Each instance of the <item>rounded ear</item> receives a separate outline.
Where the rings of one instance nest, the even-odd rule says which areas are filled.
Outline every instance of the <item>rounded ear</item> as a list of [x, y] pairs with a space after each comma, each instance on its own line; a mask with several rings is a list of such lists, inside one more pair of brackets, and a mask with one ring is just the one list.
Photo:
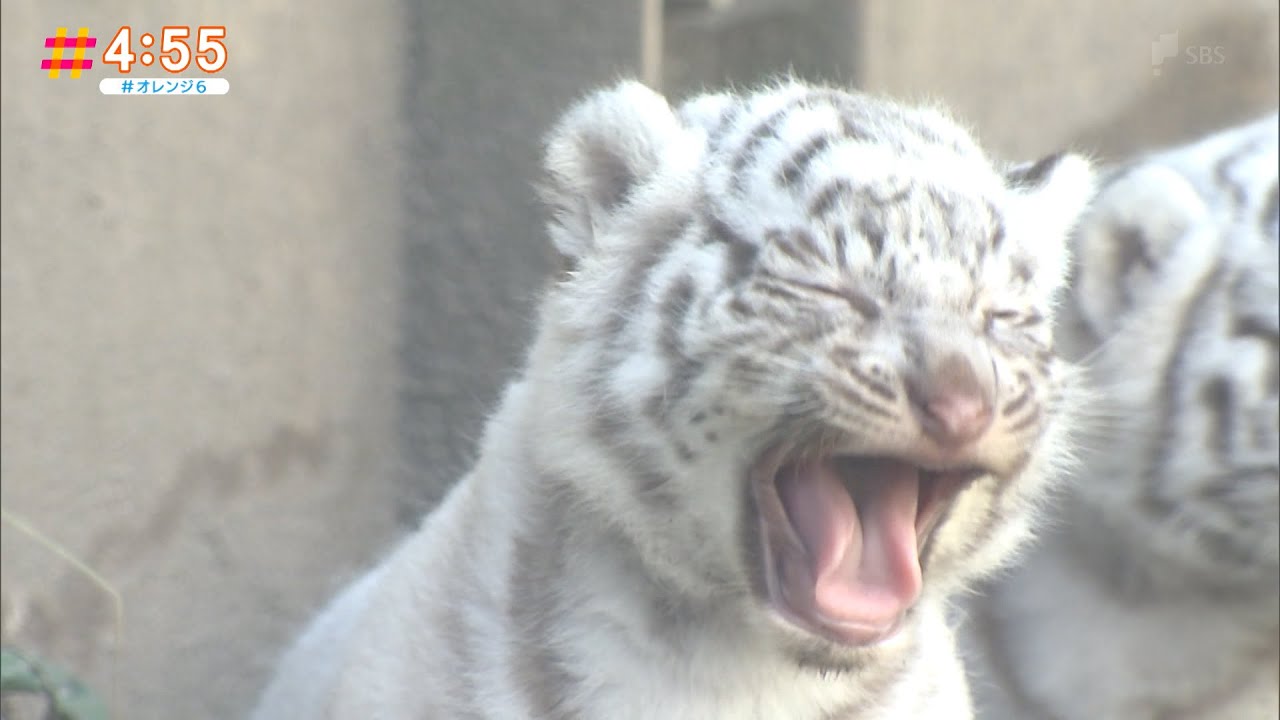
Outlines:
[[1020, 236], [1043, 239], [1025, 248], [1031, 255], [1025, 259], [1035, 268], [1036, 285], [1053, 292], [1065, 282], [1069, 263], [1068, 238], [1094, 193], [1095, 173], [1087, 158], [1076, 154], [1058, 153], [1033, 162], [1016, 165], [1005, 172], [1005, 180], [1012, 194], [1011, 212], [1007, 221]]
[[549, 224], [551, 239], [569, 268], [575, 267], [581, 258], [594, 247], [596, 230], [605, 230], [639, 187], [653, 178], [662, 166], [664, 148], [683, 130], [665, 98], [635, 81], [627, 81], [588, 96], [568, 110], [548, 136], [545, 158], [545, 177], [539, 189], [552, 214]]
[[[1097, 337], [1109, 336], [1128, 311], [1138, 304], [1156, 282], [1177, 282], [1166, 271], [1170, 262], [1180, 255], [1178, 244], [1209, 214], [1209, 209], [1188, 180], [1173, 169], [1158, 164], [1148, 164], [1117, 172], [1100, 190], [1092, 206], [1082, 219], [1075, 237], [1077, 259], [1074, 295], [1079, 311]], [[1212, 252], [1211, 242], [1197, 242], [1203, 249]]]

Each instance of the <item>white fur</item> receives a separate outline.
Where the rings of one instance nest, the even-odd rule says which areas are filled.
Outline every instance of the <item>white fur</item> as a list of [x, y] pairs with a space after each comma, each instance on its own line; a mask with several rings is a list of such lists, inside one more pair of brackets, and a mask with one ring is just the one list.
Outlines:
[[[1275, 208], [1278, 119], [1274, 116], [1121, 167], [1097, 199], [1077, 235], [1079, 259], [1071, 301], [1075, 321], [1063, 323], [1059, 333], [1070, 354], [1086, 356], [1096, 401], [1081, 472], [1055, 507], [1053, 527], [1013, 570], [970, 603], [964, 645], [979, 718], [1081, 720], [1257, 720], [1277, 717], [1280, 694], [1280, 484], [1276, 469], [1280, 445], [1276, 376], [1277, 256]], [[1206, 393], [1215, 381], [1229, 387], [1228, 419], [1218, 419]], [[1213, 550], [1215, 536], [1249, 552], [1238, 561]], [[1250, 468], [1255, 470], [1231, 484], [1214, 478]]]
[[[625, 83], [590, 97], [568, 112], [550, 137], [543, 194], [554, 211], [549, 234], [569, 263], [569, 274], [548, 296], [525, 370], [488, 424], [478, 463], [415, 534], [322, 614], [286, 657], [254, 718], [508, 718], [547, 717], [699, 719], [855, 717], [859, 720], [969, 717], [968, 692], [944, 613], [949, 594], [1003, 561], [1029, 530], [1031, 513], [1063, 463], [1073, 396], [1069, 369], [1053, 360], [1026, 390], [1045, 418], [1040, 433], [1019, 435], [1003, 416], [970, 452], [1014, 475], [1002, 493], [993, 474], [974, 482], [939, 529], [923, 593], [897, 635], [871, 648], [829, 647], [765, 608], [744, 552], [745, 476], [788, 409], [830, 426], [866, 452], [930, 453], [900, 393], [892, 422], [871, 423], [829, 391], [851, 377], [831, 353], [841, 342], [863, 348], [862, 367], [892, 381], [914, 361], [904, 345], [966, 353], [1007, 377], [1004, 401], [1020, 390], [1011, 379], [1035, 373], [1031, 351], [1047, 344], [1048, 330], [985, 325], [982, 312], [993, 305], [1046, 312], [1064, 264], [1063, 238], [1090, 189], [1088, 166], [1067, 158], [1036, 187], [1014, 190], [961, 130], [942, 115], [792, 83], [747, 96], [707, 95], [678, 109], [638, 84]], [[879, 293], [884, 315], [873, 331], [860, 327], [847, 303], [822, 293], [771, 310], [754, 283], [732, 274], [746, 245], [757, 270]], [[811, 195], [842, 179], [875, 194], [905, 182], [919, 193], [883, 212], [889, 235], [878, 255], [850, 223], [864, 209], [850, 197], [832, 198], [830, 218], [810, 217]], [[840, 138], [789, 186], [776, 180], [787, 159], [815, 132], [842, 133], [839, 112], [855, 113], [867, 139]], [[817, 255], [801, 263], [767, 239], [771, 230], [811, 233]], [[797, 647], [837, 654], [860, 667], [848, 673], [828, 659], [816, 671]], [[813, 318], [831, 320], [817, 339], [778, 342]], [[985, 252], [1002, 217], [1009, 225], [1003, 245]], [[927, 191], [946, 193], [953, 218], [927, 200]], [[844, 266], [837, 257], [836, 231], [850, 233]], [[772, 127], [761, 124], [780, 108], [793, 108]]]

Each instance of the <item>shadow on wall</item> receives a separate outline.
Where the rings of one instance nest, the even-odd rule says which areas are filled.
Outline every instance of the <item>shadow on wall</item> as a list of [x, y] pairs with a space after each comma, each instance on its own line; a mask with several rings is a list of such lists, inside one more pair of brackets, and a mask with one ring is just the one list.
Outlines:
[[[1164, 48], [1153, 49], [1152, 81], [1145, 92], [1134, 97], [1119, 113], [1092, 127], [1085, 128], [1073, 138], [1073, 146], [1090, 149], [1109, 161], [1122, 159], [1142, 151], [1177, 144], [1219, 129], [1248, 121], [1275, 110], [1280, 99], [1280, 59], [1278, 55], [1275, 8], [1248, 13], [1235, 11], [1191, 30], [1176, 33], [1176, 38], [1166, 38]], [[1157, 63], [1156, 56], [1167, 55]]]
[[[638, 5], [615, 0], [568, 0], [524, 3], [407, 3], [409, 35], [400, 112], [407, 122], [404, 237], [400, 251], [401, 295], [397, 428], [401, 447], [396, 515], [401, 527], [412, 527], [473, 464], [485, 418], [497, 404], [500, 393], [520, 365], [530, 334], [537, 299], [556, 262], [543, 228], [545, 216], [533, 190], [541, 170], [541, 139], [563, 108], [586, 89], [635, 72], [639, 43]], [[459, 39], [472, 44], [463, 52]]]
[[[193, 518], [225, 510], [231, 497], [252, 498], [257, 490], [279, 484], [293, 472], [315, 478], [330, 459], [333, 433], [327, 426], [309, 430], [284, 423], [276, 427], [259, 445], [235, 452], [203, 448], [186, 453], [180, 460], [176, 483], [166, 488], [150, 511], [138, 519], [140, 524], [106, 528], [98, 533], [79, 561], [93, 568], [111, 568], [113, 576], [146, 567], [158, 548], [175, 546], [191, 528]], [[22, 627], [23, 640], [51, 657], [74, 659], [92, 658], [107, 648], [116, 648], [116, 620], [113, 616], [111, 598], [80, 572], [62, 572], [50, 591], [35, 601], [22, 603], [22, 609], [4, 608], [4, 619]], [[234, 575], [236, 558], [217, 529], [207, 529], [191, 539], [205, 546], [220, 575]], [[145, 609], [128, 608], [131, 623], [142, 621]], [[119, 662], [118, 649], [109, 651], [112, 663]], [[68, 632], [68, 618], [74, 618], [74, 632]], [[24, 612], [23, 618], [13, 618], [10, 612]]]

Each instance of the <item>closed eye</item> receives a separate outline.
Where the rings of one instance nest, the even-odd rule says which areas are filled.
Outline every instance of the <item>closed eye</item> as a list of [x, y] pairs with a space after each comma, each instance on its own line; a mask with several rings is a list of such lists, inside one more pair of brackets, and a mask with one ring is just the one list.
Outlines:
[[985, 311], [985, 324], [987, 332], [991, 331], [995, 323], [1000, 322], [1000, 323], [1009, 324], [1017, 320], [1020, 316], [1019, 311], [1008, 309], [995, 309]]

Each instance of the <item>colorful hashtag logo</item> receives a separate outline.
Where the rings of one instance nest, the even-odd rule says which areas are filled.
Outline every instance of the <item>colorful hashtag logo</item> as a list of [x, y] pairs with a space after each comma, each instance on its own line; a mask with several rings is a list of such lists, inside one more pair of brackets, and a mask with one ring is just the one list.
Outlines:
[[[46, 37], [44, 47], [53, 49], [52, 57], [41, 61], [41, 70], [47, 70], [50, 78], [59, 78], [61, 70], [70, 70], [70, 76], [74, 79], [79, 78], [81, 71], [93, 68], [93, 60], [84, 58], [86, 49], [96, 47], [97, 38], [88, 36], [88, 28], [80, 27], [75, 38], [67, 38], [67, 27], [58, 27], [54, 37]], [[63, 48], [74, 48], [73, 58], [67, 59], [62, 58]]]

